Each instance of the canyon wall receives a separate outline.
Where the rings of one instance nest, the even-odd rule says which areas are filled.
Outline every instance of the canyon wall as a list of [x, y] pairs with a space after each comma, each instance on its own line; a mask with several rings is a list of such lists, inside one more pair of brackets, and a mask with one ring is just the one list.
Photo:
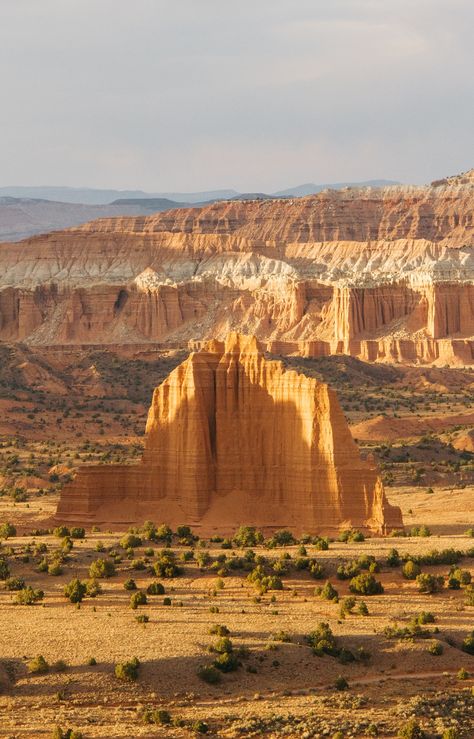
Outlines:
[[0, 244], [0, 341], [21, 341], [32, 345], [83, 344], [135, 345], [147, 342], [179, 347], [213, 338], [223, 339], [232, 330], [255, 334], [261, 342], [282, 354], [299, 353], [309, 356], [346, 353], [373, 361], [474, 365], [474, 180], [466, 176], [461, 180], [453, 179], [436, 186], [330, 191], [300, 199], [220, 202], [203, 208], [181, 209], [149, 216], [98, 220], [75, 229], [35, 237], [17, 244]]
[[59, 521], [99, 521], [111, 523], [140, 523], [147, 519], [174, 524], [188, 524], [207, 532], [228, 532], [243, 524], [269, 528], [286, 527], [297, 533], [335, 532], [340, 528], [355, 527], [383, 533], [402, 526], [400, 509], [389, 505], [374, 464], [361, 459], [335, 394], [328, 386], [294, 371], [286, 371], [280, 362], [266, 360], [255, 338], [231, 333], [225, 343], [212, 341], [177, 367], [154, 393], [147, 421], [145, 448], [141, 463], [137, 465], [82, 466], [73, 482], [63, 488], [57, 514]]

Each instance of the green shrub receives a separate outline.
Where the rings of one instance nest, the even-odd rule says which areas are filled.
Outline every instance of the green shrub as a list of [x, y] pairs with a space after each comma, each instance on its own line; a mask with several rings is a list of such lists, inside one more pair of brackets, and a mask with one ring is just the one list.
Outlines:
[[346, 690], [350, 687], [346, 679], [342, 676], [338, 676], [334, 682], [334, 686], [337, 690], [341, 691]]
[[132, 594], [130, 598], [130, 605], [132, 609], [136, 610], [139, 606], [147, 604], [147, 595], [142, 591], [138, 590]]
[[0, 539], [6, 539], [16, 536], [17, 531], [14, 525], [9, 522], [6, 522], [0, 525]]
[[169, 725], [171, 722], [171, 714], [167, 711], [163, 709], [157, 709], [150, 711], [146, 711], [144, 715], [144, 719], [145, 723], [151, 724], [162, 725]]
[[324, 600], [333, 601], [337, 602], [339, 598], [338, 592], [328, 580], [323, 587], [316, 589], [316, 593]]
[[142, 545], [142, 539], [138, 536], [131, 533], [127, 533], [120, 541], [120, 546], [124, 549], [134, 548], [138, 547]]
[[156, 536], [157, 528], [153, 521], [145, 521], [141, 529], [141, 533], [143, 537], [151, 541], [156, 540]]
[[416, 582], [418, 586], [419, 592], [424, 593], [432, 594], [440, 591], [443, 587], [444, 582], [444, 578], [440, 576], [436, 576], [431, 574], [425, 573], [420, 573], [416, 578]]
[[349, 588], [352, 593], [364, 595], [373, 595], [380, 594], [384, 592], [381, 582], [376, 580], [371, 573], [364, 572], [350, 580]]
[[449, 575], [450, 579], [458, 580], [459, 586], [466, 586], [470, 584], [472, 578], [471, 573], [467, 570], [463, 570], [460, 568], [452, 568]]
[[323, 537], [316, 536], [312, 539], [312, 543], [318, 551], [325, 551], [329, 549], [329, 541], [327, 537]]
[[469, 654], [474, 655], [474, 630], [469, 634], [467, 635], [463, 641], [461, 648], [463, 651]]
[[110, 560], [100, 558], [91, 563], [89, 570], [89, 577], [94, 579], [107, 578], [112, 577], [115, 573], [115, 567], [114, 563]]
[[44, 598], [44, 592], [39, 589], [34, 589], [28, 586], [18, 591], [15, 599], [15, 603], [21, 605], [32, 605], [40, 601]]
[[209, 728], [208, 724], [204, 721], [200, 720], [196, 720], [192, 725], [192, 730], [197, 733], [204, 734], [208, 733], [209, 729]]
[[321, 579], [325, 576], [325, 572], [323, 566], [315, 560], [309, 560], [308, 569], [309, 572], [314, 579]]
[[10, 573], [10, 571], [7, 560], [3, 557], [0, 557], [0, 580], [5, 580], [9, 577]]
[[89, 597], [94, 598], [102, 593], [102, 589], [100, 583], [96, 579], [92, 578], [86, 581], [86, 596]]
[[135, 616], [135, 620], [139, 623], [148, 623], [149, 621], [149, 616], [146, 614], [139, 614]]
[[50, 668], [48, 663], [42, 655], [38, 655], [28, 662], [27, 667], [29, 673], [34, 674], [44, 674], [48, 672]]
[[247, 577], [248, 581], [256, 586], [258, 591], [262, 594], [270, 590], [280, 590], [284, 587], [280, 577], [276, 575], [266, 575], [264, 566], [262, 564], [258, 564], [249, 574]]
[[168, 545], [171, 544], [173, 533], [170, 527], [166, 524], [161, 524], [156, 530], [154, 538], [150, 540], [163, 541]]
[[77, 603], [81, 602], [86, 594], [87, 588], [86, 584], [77, 578], [73, 578], [64, 588], [64, 593], [65, 597], [69, 599], [72, 603]]
[[233, 645], [230, 639], [226, 636], [220, 638], [212, 648], [212, 651], [217, 652], [218, 655], [214, 662], [214, 666], [222, 672], [229, 672], [237, 670], [240, 663], [234, 652]]
[[332, 656], [337, 656], [339, 652], [334, 635], [328, 623], [320, 622], [314, 631], [313, 631], [306, 637], [307, 641], [312, 649], [314, 654], [321, 656], [324, 654], [328, 654]]
[[438, 641], [430, 645], [428, 649], [428, 651], [431, 655], [435, 656], [439, 656], [443, 654], [443, 645]]
[[397, 736], [401, 739], [425, 739], [426, 735], [420, 726], [416, 719], [410, 719], [404, 726], [399, 729]]
[[350, 596], [343, 599], [340, 605], [340, 616], [344, 618], [348, 614], [352, 614], [356, 604], [356, 600], [354, 596]]
[[411, 580], [415, 580], [418, 575], [420, 574], [421, 570], [420, 566], [412, 560], [408, 560], [402, 567], [402, 574], [406, 579]]
[[196, 564], [202, 569], [206, 568], [211, 564], [212, 560], [211, 556], [210, 556], [209, 552], [205, 551], [199, 551], [195, 556]]
[[167, 549], [165, 549], [160, 552], [156, 561], [153, 566], [154, 573], [159, 577], [172, 578], [178, 576], [182, 571], [176, 562], [176, 556], [174, 552]]
[[74, 527], [70, 530], [70, 534], [71, 538], [76, 539], [84, 539], [85, 537], [85, 529], [81, 527]]
[[61, 538], [69, 537], [70, 536], [70, 532], [69, 528], [63, 525], [57, 527], [53, 529], [53, 533], [56, 537]]
[[365, 537], [363, 533], [357, 530], [352, 529], [348, 530], [344, 530], [339, 533], [338, 541], [343, 542], [361, 542], [365, 541]]
[[128, 578], [124, 583], [123, 588], [128, 591], [135, 590], [137, 589], [137, 586], [135, 582], [132, 578]]
[[51, 735], [51, 739], [83, 739], [83, 735], [81, 732], [72, 729], [62, 730], [60, 726], [56, 726], [53, 730]]
[[21, 590], [25, 588], [25, 582], [22, 578], [16, 577], [9, 577], [5, 582], [5, 586], [7, 590], [12, 591], [17, 591]]
[[237, 670], [240, 665], [240, 663], [237, 657], [234, 652], [223, 652], [217, 656], [213, 663], [215, 667], [219, 670], [223, 672], [229, 672]]
[[233, 541], [234, 541], [236, 545], [242, 548], [252, 547], [257, 545], [263, 542], [263, 534], [254, 527], [250, 526], [240, 526], [240, 527], [233, 537]]
[[215, 666], [211, 665], [200, 665], [197, 671], [197, 675], [200, 679], [209, 684], [218, 684], [221, 680], [221, 673]]
[[436, 619], [434, 615], [430, 612], [422, 611], [418, 615], [413, 617], [412, 622], [420, 625], [424, 625], [428, 623], [434, 623]]
[[165, 589], [163, 585], [159, 582], [153, 582], [148, 585], [147, 590], [147, 594], [152, 595], [161, 595], [165, 594]]
[[[295, 540], [292, 534], [289, 530], [279, 530], [274, 533], [264, 544], [269, 548], [273, 548], [281, 546], [288, 546], [294, 544]], [[254, 546], [252, 543], [250, 546]]]
[[62, 574], [63, 573], [63, 569], [60, 562], [58, 560], [54, 560], [48, 567], [48, 574], [52, 575], [53, 576], [58, 576]]
[[61, 659], [52, 664], [52, 668], [54, 671], [59, 672], [59, 673], [64, 672], [68, 669], [68, 665], [66, 661], [65, 661]]
[[194, 535], [190, 527], [186, 525], [182, 525], [177, 527], [176, 534], [178, 538], [179, 544], [185, 546], [192, 546], [198, 537]]
[[359, 615], [364, 616], [368, 616], [369, 614], [369, 610], [365, 602], [364, 601], [360, 601], [357, 608]]
[[115, 676], [119, 679], [127, 681], [136, 681], [138, 677], [138, 673], [140, 665], [140, 663], [137, 657], [135, 657], [130, 660], [126, 662], [116, 664], [114, 670]]
[[460, 668], [460, 669], [457, 674], [457, 678], [460, 680], [467, 680], [469, 677], [469, 672], [464, 668]]
[[442, 734], [441, 739], [461, 739], [461, 736], [458, 730], [454, 727], [451, 727], [444, 729]]
[[222, 637], [227, 636], [230, 634], [230, 630], [224, 625], [216, 624], [209, 629], [209, 634], [214, 635], [216, 635]]
[[409, 536], [414, 537], [429, 537], [432, 535], [430, 530], [426, 525], [422, 525], [420, 526], [411, 528], [409, 532]]
[[70, 552], [74, 545], [72, 540], [70, 537], [66, 537], [62, 540], [61, 547], [61, 551], [66, 554]]
[[391, 567], [395, 567], [400, 565], [401, 561], [401, 559], [398, 550], [394, 548], [392, 548], [389, 553], [387, 557], [387, 565]]
[[166, 606], [171, 606], [172, 604], [171, 598], [167, 597], [166, 596], [163, 600], [163, 605]]

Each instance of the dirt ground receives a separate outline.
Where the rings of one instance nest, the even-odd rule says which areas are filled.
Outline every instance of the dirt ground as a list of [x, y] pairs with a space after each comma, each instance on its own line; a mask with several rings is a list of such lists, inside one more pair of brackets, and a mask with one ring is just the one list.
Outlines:
[[[179, 737], [197, 734], [193, 727], [198, 720], [206, 723], [212, 736], [332, 736], [340, 730], [343, 737], [369, 735], [376, 725], [380, 736], [392, 736], [413, 714], [434, 736], [454, 721], [463, 737], [472, 737], [474, 657], [460, 649], [463, 640], [474, 627], [474, 607], [467, 604], [467, 589], [447, 589], [431, 595], [420, 593], [416, 583], [402, 577], [400, 567], [387, 567], [386, 558], [392, 548], [411, 555], [452, 548], [465, 552], [474, 548], [474, 539], [459, 532], [469, 528], [473, 488], [430, 495], [404, 488], [391, 490], [390, 499], [401, 506], [411, 525], [427, 524], [434, 531], [430, 537], [369, 538], [359, 543], [331, 542], [326, 552], [306, 544], [307, 555], [324, 566], [324, 580], [316, 580], [290, 564], [299, 557], [299, 544], [270, 549], [260, 545], [252, 549], [271, 562], [286, 552], [291, 556], [288, 573], [282, 576], [283, 590], [271, 590], [260, 595], [243, 570], [219, 577], [212, 564], [220, 554], [242, 556], [243, 549], [224, 550], [212, 542], [179, 545], [175, 537], [170, 545], [180, 561], [183, 551], [208, 552], [211, 562], [200, 567], [196, 561], [182, 563], [183, 573], [168, 579], [151, 574], [148, 569], [158, 558], [164, 543], [144, 541], [130, 554], [119, 545], [123, 532], [87, 531], [85, 539], [76, 539], [59, 576], [37, 571], [40, 556], [33, 553], [25, 560], [25, 546], [46, 543], [50, 560], [63, 542], [53, 534], [32, 535], [28, 533], [48, 522], [57, 500], [56, 491], [12, 505], [10, 498], [0, 498], [0, 521], [11, 520], [23, 534], [3, 540], [2, 555], [8, 560], [11, 575], [44, 592], [44, 600], [32, 606], [15, 605], [16, 592], [0, 589], [0, 737], [49, 737], [55, 725], [82, 731], [84, 737]], [[375, 577], [383, 583], [384, 594], [356, 597], [367, 604], [370, 615], [340, 615], [340, 602], [349, 594], [349, 581], [337, 579], [336, 566], [365, 554], [373, 555], [382, 567]], [[95, 598], [86, 597], [78, 607], [63, 596], [64, 587], [74, 576], [87, 581], [89, 564], [99, 557], [111, 558], [111, 550], [123, 556], [113, 577], [100, 580], [103, 592]], [[225, 624], [241, 665], [215, 685], [209, 685], [196, 674], [200, 665], [211, 664], [216, 655], [208, 650], [219, 638], [208, 633], [212, 624]], [[305, 638], [321, 622], [329, 623], [339, 646], [364, 656], [346, 664], [334, 656], [315, 656]], [[390, 625], [406, 626], [413, 616], [427, 610], [436, 617], [426, 638], [388, 638], [383, 629]], [[148, 595], [148, 603], [133, 610], [124, 582], [131, 577], [143, 593], [152, 580], [164, 583], [166, 595]], [[136, 682], [125, 683], [114, 676], [114, 666], [137, 656], [141, 664]], [[144, 723], [144, 711], [158, 708], [168, 711], [174, 724], [158, 725]], [[323, 600], [314, 590], [329, 580], [339, 593], [339, 603]], [[45, 675], [29, 674], [28, 662], [41, 653], [51, 667]], [[447, 577], [448, 565], [424, 566], [423, 571]], [[463, 558], [458, 566], [474, 575], [474, 556]], [[348, 690], [334, 689], [338, 675], [348, 680]], [[427, 650], [439, 641], [444, 652], [436, 657]], [[466, 681], [456, 677], [462, 667], [470, 674]], [[137, 623], [136, 615], [147, 614], [149, 623]], [[136, 560], [145, 560], [145, 570], [136, 569]], [[59, 669], [53, 665], [61, 659], [67, 664]], [[93, 656], [98, 665], [87, 664]]]
[[[348, 421], [359, 431], [361, 454], [373, 454], [380, 465], [389, 500], [401, 507], [407, 531], [425, 525], [431, 536], [372, 537], [360, 542], [331, 541], [326, 551], [309, 542], [303, 557], [299, 543], [271, 549], [261, 544], [251, 547], [267, 575], [279, 568], [283, 589], [261, 592], [247, 577], [258, 561], [245, 568], [228, 569], [229, 558], [243, 558], [247, 550], [209, 541], [180, 543], [175, 535], [170, 544], [182, 573], [170, 578], [153, 573], [166, 542], [143, 539], [132, 551], [119, 545], [125, 532], [87, 529], [85, 539], [72, 539], [72, 550], [50, 530], [61, 486], [84, 463], [134, 462], [140, 457], [146, 412], [153, 387], [179, 362], [181, 354], [132, 359], [99, 352], [53, 357], [21, 348], [2, 349], [0, 374], [0, 523], [11, 522], [17, 533], [1, 541], [0, 560], [7, 563], [9, 576], [43, 592], [44, 597], [32, 606], [15, 604], [19, 591], [9, 589], [9, 579], [0, 580], [0, 738], [52, 737], [55, 726], [80, 732], [84, 738], [189, 737], [204, 732], [219, 737], [393, 737], [414, 716], [430, 737], [441, 737], [447, 728], [454, 727], [462, 739], [474, 738], [474, 657], [461, 647], [474, 627], [473, 589], [465, 582], [458, 590], [448, 587], [449, 564], [421, 564], [422, 572], [445, 578], [441, 592], [422, 594], [416, 582], [402, 576], [401, 565], [387, 565], [388, 552], [396, 547], [402, 560], [452, 548], [464, 554], [456, 566], [474, 576], [474, 538], [465, 532], [473, 527], [474, 455], [462, 442], [472, 430], [473, 371], [375, 366], [344, 358], [292, 361], [293, 366], [330, 383], [336, 389]], [[352, 614], [341, 615], [341, 605], [350, 594], [350, 581], [337, 578], [337, 568], [366, 554], [375, 558], [384, 593], [358, 596]], [[64, 587], [75, 577], [86, 583], [90, 564], [99, 558], [116, 561], [114, 576], [98, 580], [103, 592], [76, 605], [64, 596]], [[208, 684], [197, 673], [216, 660], [219, 637], [208, 632], [216, 623], [228, 627], [236, 670], [218, 673], [219, 683]], [[314, 655], [307, 638], [321, 623], [328, 623], [336, 642], [332, 654]], [[151, 582], [162, 582], [166, 593], [147, 596], [147, 603], [131, 609], [130, 598], [136, 591], [123, 588], [130, 577], [144, 594]], [[136, 682], [115, 677], [115, 666], [136, 657], [140, 663]], [[323, 579], [316, 579], [297, 562], [306, 556], [323, 567]], [[429, 611], [435, 620], [422, 626], [421, 635], [409, 631], [412, 618]], [[329, 601], [314, 592], [328, 581], [338, 590], [339, 602]], [[27, 665], [41, 654], [50, 667], [44, 674], [32, 673]], [[347, 689], [335, 688], [338, 676], [347, 680]], [[361, 600], [368, 606], [369, 615], [358, 614]], [[146, 723], [150, 710], [155, 719], [170, 723]]]

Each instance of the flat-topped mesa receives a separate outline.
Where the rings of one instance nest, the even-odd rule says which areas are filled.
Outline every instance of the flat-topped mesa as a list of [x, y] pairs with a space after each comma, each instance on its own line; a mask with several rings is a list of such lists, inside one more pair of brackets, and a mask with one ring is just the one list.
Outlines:
[[224, 342], [211, 341], [201, 350], [193, 353], [155, 390], [147, 421], [145, 451], [139, 465], [83, 466], [74, 481], [63, 488], [56, 518], [62, 521], [92, 521], [112, 523], [139, 523], [146, 519], [198, 526], [202, 532], [229, 532], [243, 523], [269, 529], [287, 527], [298, 533], [333, 532], [341, 528], [354, 527], [382, 533], [402, 526], [400, 509], [389, 505], [374, 464], [361, 459], [335, 394], [327, 385], [294, 371], [286, 371], [281, 362], [266, 359], [254, 338], [231, 333]]

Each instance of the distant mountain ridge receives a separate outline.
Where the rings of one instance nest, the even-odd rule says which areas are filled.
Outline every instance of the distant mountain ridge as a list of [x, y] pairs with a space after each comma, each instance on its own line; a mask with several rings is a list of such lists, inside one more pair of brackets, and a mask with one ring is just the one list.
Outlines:
[[345, 187], [382, 187], [401, 183], [391, 180], [376, 179], [360, 182], [346, 182], [319, 184], [307, 183], [273, 193], [240, 193], [233, 189], [221, 189], [209, 191], [181, 193], [177, 192], [151, 193], [139, 190], [124, 190], [43, 186], [12, 186], [0, 187], [0, 196], [19, 198], [38, 199], [58, 202], [88, 205], [105, 205], [116, 204], [117, 200], [121, 201], [159, 199], [164, 199], [183, 204], [201, 204], [209, 201], [239, 199], [249, 199], [251, 195], [256, 198], [283, 197], [299, 197], [318, 193], [326, 189], [341, 189]]
[[81, 225], [94, 219], [127, 216], [138, 216], [182, 208], [190, 208], [201, 207], [224, 200], [229, 201], [244, 201], [294, 198], [318, 193], [326, 189], [340, 189], [347, 186], [358, 187], [378, 187], [394, 183], [387, 180], [372, 180], [362, 183], [338, 183], [331, 185], [319, 185], [307, 184], [272, 194], [257, 192], [240, 193], [229, 189], [190, 193], [171, 193], [154, 195], [141, 191], [97, 190], [85, 188], [51, 187], [0, 187], [0, 242], [14, 242], [34, 235]]
[[308, 183], [272, 193], [277, 197], [302, 197], [319, 193], [327, 189], [333, 189], [338, 190], [347, 187], [355, 187], [359, 188], [366, 187], [385, 187], [393, 185], [399, 185], [402, 183], [392, 180], [378, 179], [358, 182], [342, 182], [327, 184], [320, 184]]
[[109, 189], [77, 188], [57, 186], [8, 186], [0, 188], [0, 196], [6, 196], [18, 198], [43, 199], [58, 202], [91, 205], [107, 205], [117, 200], [144, 199], [154, 198], [171, 200], [185, 204], [220, 199], [228, 199], [238, 195], [237, 191], [230, 189], [225, 189], [192, 193], [149, 193], [139, 190], [123, 190]]

